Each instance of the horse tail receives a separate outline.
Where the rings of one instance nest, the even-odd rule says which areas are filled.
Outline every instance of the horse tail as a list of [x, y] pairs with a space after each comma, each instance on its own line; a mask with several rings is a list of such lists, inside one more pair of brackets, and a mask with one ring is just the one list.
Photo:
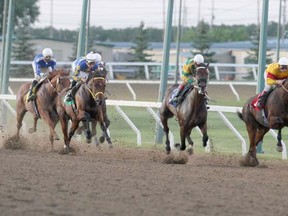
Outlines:
[[243, 116], [241, 112], [237, 111], [237, 116], [243, 121], [244, 121]]

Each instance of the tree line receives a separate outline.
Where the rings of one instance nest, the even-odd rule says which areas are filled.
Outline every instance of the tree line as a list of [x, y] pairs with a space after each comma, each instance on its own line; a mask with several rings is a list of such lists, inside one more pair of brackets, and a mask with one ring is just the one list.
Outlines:
[[[40, 13], [37, 4], [37, 0], [24, 0], [15, 5], [13, 42], [12, 49], [12, 58], [19, 60], [29, 60], [33, 59], [35, 52], [31, 39], [38, 38], [49, 38], [62, 41], [71, 42], [75, 45], [73, 49], [74, 55], [70, 57], [73, 61], [76, 55], [79, 29], [71, 30], [56, 29], [51, 27], [41, 28], [32, 28]], [[191, 48], [191, 53], [192, 57], [196, 53], [202, 53], [209, 62], [215, 62], [212, 57], [216, 54], [210, 51], [210, 45], [215, 42], [246, 41], [251, 41], [253, 47], [249, 53], [247, 60], [246, 58], [247, 63], [258, 63], [258, 58], [259, 36], [260, 30], [259, 26], [255, 24], [245, 25], [215, 25], [211, 26], [202, 19], [197, 26], [181, 27], [181, 42], [190, 42], [194, 44]], [[88, 41], [89, 47], [93, 47], [95, 43], [104, 42], [134, 42], [134, 44], [130, 49], [129, 57], [128, 61], [135, 61], [144, 62], [151, 61], [145, 51], [149, 49], [148, 42], [163, 42], [163, 29], [151, 28], [149, 27], [145, 28], [145, 24], [142, 20], [138, 27], [105, 29], [105, 26], [96, 27], [91, 25], [89, 29]], [[268, 37], [276, 37], [278, 25], [276, 22], [269, 22], [267, 28], [267, 33]], [[16, 76], [20, 75], [25, 76], [27, 67], [19, 68], [13, 73]], [[173, 25], [171, 41], [176, 42], [177, 27]], [[0, 15], [0, 31], [2, 32], [3, 12]], [[0, 0], [0, 11], [3, 11], [4, 0]], [[145, 74], [142, 70], [140, 74]]]

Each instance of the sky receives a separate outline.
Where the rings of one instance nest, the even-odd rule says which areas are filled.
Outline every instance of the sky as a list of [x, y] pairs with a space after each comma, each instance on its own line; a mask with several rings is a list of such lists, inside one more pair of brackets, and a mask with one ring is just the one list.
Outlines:
[[[91, 0], [90, 21], [90, 26], [101, 26], [105, 29], [134, 27], [138, 27], [143, 20], [145, 27], [163, 28], [166, 20], [169, 0]], [[181, 25], [186, 26], [196, 26], [200, 19], [208, 23], [216, 25], [226, 24], [224, 25], [243, 24], [244, 25], [261, 22], [262, 6], [263, 0], [182, 0], [182, 8]], [[40, 15], [34, 27], [45, 27], [52, 26], [57, 29], [64, 29], [75, 30], [79, 28], [81, 21], [82, 4], [84, 0], [38, 0], [38, 5], [40, 8]], [[273, 21], [278, 22], [279, 16], [279, 0], [269, 0], [268, 21]], [[173, 15], [173, 25], [177, 26], [179, 18], [179, 4], [180, 0], [174, 0]], [[282, 16], [281, 22], [287, 22], [288, 17]], [[282, 0], [283, 13], [287, 14], [287, 5], [286, 11]], [[214, 20], [212, 17], [214, 13]]]

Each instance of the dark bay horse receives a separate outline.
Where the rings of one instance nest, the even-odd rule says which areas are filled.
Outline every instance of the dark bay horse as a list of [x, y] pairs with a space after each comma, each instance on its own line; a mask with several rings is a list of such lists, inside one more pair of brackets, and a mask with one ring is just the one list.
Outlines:
[[190, 89], [186, 95], [186, 97], [183, 102], [179, 104], [176, 108], [168, 102], [174, 90], [178, 87], [174, 85], [167, 89], [164, 98], [162, 105], [160, 109], [160, 117], [163, 127], [164, 132], [166, 137], [166, 152], [168, 155], [171, 151], [169, 136], [168, 119], [174, 116], [178, 119], [178, 121], [180, 128], [180, 132], [181, 144], [175, 144], [175, 147], [180, 150], [184, 151], [186, 148], [185, 140], [187, 139], [189, 145], [189, 152], [192, 153], [193, 142], [190, 136], [191, 132], [193, 128], [198, 126], [200, 128], [203, 135], [202, 142], [203, 140], [203, 146], [206, 147], [208, 139], [207, 130], [207, 121], [206, 92], [207, 84], [209, 77], [208, 63], [207, 65], [199, 66], [196, 70], [195, 78], [196, 80], [196, 84], [192, 90]]
[[49, 139], [51, 144], [51, 151], [53, 148], [53, 139], [59, 139], [55, 131], [56, 124], [59, 120], [56, 110], [56, 99], [58, 95], [64, 88], [69, 87], [70, 83], [69, 71], [65, 71], [64, 69], [58, 69], [48, 75], [48, 77], [43, 80], [42, 83], [38, 83], [39, 88], [36, 94], [36, 99], [27, 103], [26, 101], [28, 92], [32, 83], [26, 83], [21, 86], [17, 94], [16, 104], [17, 108], [17, 132], [16, 136], [19, 140], [20, 136], [19, 131], [22, 126], [22, 122], [26, 112], [28, 111], [33, 114], [34, 118], [33, 128], [29, 128], [29, 133], [36, 132], [37, 128], [37, 122], [39, 118], [42, 118], [49, 127], [50, 133]]
[[[57, 100], [57, 111], [59, 115], [64, 139], [65, 146], [64, 147], [65, 153], [69, 153], [70, 149], [69, 145], [72, 137], [79, 126], [79, 123], [82, 121], [85, 128], [86, 142], [90, 143], [92, 136], [90, 127], [89, 122], [99, 122], [102, 130], [108, 143], [110, 147], [112, 147], [112, 143], [110, 138], [107, 132], [107, 127], [105, 123], [104, 106], [102, 106], [105, 102], [105, 95], [106, 81], [105, 77], [101, 76], [98, 71], [97, 71], [90, 74], [86, 82], [82, 84], [78, 90], [75, 95], [75, 106], [66, 103], [65, 100], [66, 90], [63, 90], [60, 94]], [[68, 121], [71, 119], [72, 123], [71, 127], [68, 134]]]
[[256, 154], [257, 153], [256, 148], [259, 142], [263, 140], [264, 136], [270, 129], [274, 129], [278, 130], [277, 141], [277, 151], [282, 152], [283, 149], [281, 141], [282, 139], [281, 131], [283, 127], [288, 126], [288, 79], [286, 79], [282, 85], [275, 88], [269, 95], [266, 101], [264, 108], [260, 110], [254, 107], [254, 103], [257, 99], [257, 95], [249, 99], [244, 105], [241, 113], [239, 112], [237, 113], [241, 120], [245, 121], [247, 132], [248, 132], [250, 145], [249, 150], [246, 156], [246, 165], [254, 167], [259, 164]]

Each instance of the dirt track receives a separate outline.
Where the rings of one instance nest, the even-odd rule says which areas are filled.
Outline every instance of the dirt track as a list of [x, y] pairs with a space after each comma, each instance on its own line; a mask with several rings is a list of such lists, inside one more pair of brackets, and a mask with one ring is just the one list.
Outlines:
[[110, 215], [166, 215], [219, 215], [223, 216], [240, 215], [283, 216], [288, 214], [288, 176], [287, 161], [261, 161], [261, 166], [254, 168], [240, 166], [241, 157], [234, 155], [228, 156], [209, 154], [196, 154], [189, 156], [188, 164], [168, 164], [162, 163], [166, 157], [164, 152], [158, 149], [148, 150], [122, 148], [116, 145], [112, 150], [104, 146], [99, 150], [95, 146], [72, 142], [77, 154], [71, 155], [63, 155], [57, 154], [62, 147], [56, 143], [54, 152], [49, 152], [48, 143], [41, 143], [41, 138], [29, 143], [26, 139], [26, 146], [24, 150], [14, 150], [3, 148], [4, 140], [8, 138], [1, 135], [0, 150], [0, 216], [24, 215]]
[[[162, 149], [143, 150], [126, 148], [119, 146], [109, 149], [105, 145], [100, 149], [73, 140], [72, 144], [76, 151], [75, 155], [62, 155], [58, 153], [62, 147], [62, 141], [55, 143], [55, 152], [49, 152], [49, 143], [43, 143], [43, 137], [33, 136], [33, 141], [24, 139], [24, 150], [13, 150], [4, 148], [4, 143], [10, 136], [0, 133], [0, 212], [0, 216], [67, 215], [89, 215], [104, 215], [108, 216], [121, 215], [154, 215], [160, 216], [189, 215], [206, 216], [217, 215], [221, 216], [242, 215], [281, 216], [288, 215], [288, 161], [265, 161], [260, 159], [260, 167], [253, 168], [240, 166], [241, 157], [237, 155], [226, 156], [211, 154], [202, 154], [195, 152], [194, 156], [189, 156], [187, 164], [167, 164], [163, 162], [166, 156]], [[226, 88], [210, 88], [210, 96], [217, 101], [235, 99], [234, 95]], [[140, 100], [157, 101], [158, 87], [149, 87], [144, 91], [140, 89], [135, 89]], [[111, 90], [110, 99], [118, 99], [119, 91], [127, 96], [121, 95], [121, 99], [131, 100], [131, 96], [119, 87]], [[241, 96], [246, 98], [256, 91], [251, 88], [244, 87]]]

